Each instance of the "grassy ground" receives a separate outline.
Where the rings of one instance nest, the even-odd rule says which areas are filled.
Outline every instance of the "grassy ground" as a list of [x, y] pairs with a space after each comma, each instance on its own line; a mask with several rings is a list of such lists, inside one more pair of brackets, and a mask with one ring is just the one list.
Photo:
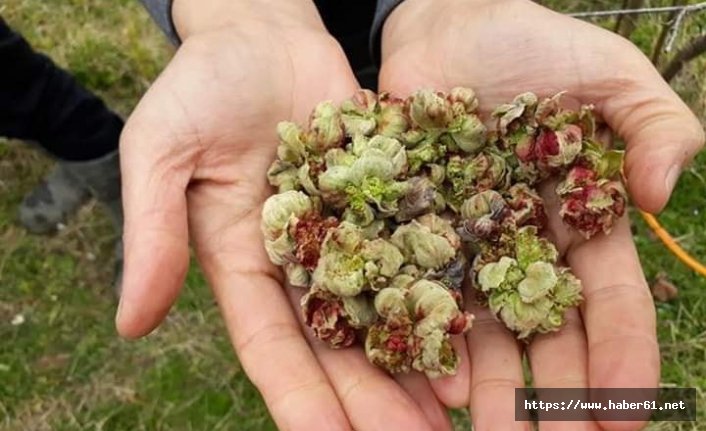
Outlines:
[[[94, 204], [83, 209], [65, 229], [49, 239], [31, 236], [15, 225], [15, 210], [22, 197], [46, 171], [50, 162], [42, 155], [16, 143], [0, 142], [0, 355], [0, 429], [15, 430], [269, 430], [274, 428], [258, 395], [239, 368], [228, 343], [216, 309], [198, 270], [192, 270], [177, 307], [158, 331], [143, 340], [131, 343], [116, 338], [113, 326], [115, 301], [109, 287], [113, 236], [108, 221]], [[2, 0], [0, 13], [37, 47], [74, 72], [82, 82], [100, 94], [121, 113], [126, 115], [169, 58], [171, 52], [135, 0]], [[696, 387], [699, 391], [699, 410], [704, 412], [706, 383], [706, 281], [682, 266], [660, 244], [636, 217], [635, 236], [649, 278], [664, 270], [681, 290], [676, 301], [657, 304], [663, 361], [662, 382], [667, 385]], [[660, 219], [688, 251], [706, 260], [706, 155], [702, 155], [682, 178], [672, 201]], [[675, 87], [703, 118], [705, 99], [704, 62], [698, 63], [680, 76]], [[544, 2], [563, 10], [614, 7], [616, 0], [557, 0]], [[647, 19], [632, 34], [636, 43], [648, 51], [659, 27], [658, 19]], [[681, 429], [706, 429], [706, 423], [684, 424]], [[676, 424], [654, 424], [653, 429], [680, 429]], [[702, 17], [686, 31], [699, 31], [705, 22]], [[463, 415], [457, 415], [458, 429], [469, 429]]]

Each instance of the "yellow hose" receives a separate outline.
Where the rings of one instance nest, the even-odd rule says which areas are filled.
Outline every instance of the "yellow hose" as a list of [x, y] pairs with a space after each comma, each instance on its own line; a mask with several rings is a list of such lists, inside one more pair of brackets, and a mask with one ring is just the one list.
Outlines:
[[702, 276], [706, 277], [706, 267], [684, 250], [662, 226], [656, 218], [651, 214], [641, 211], [640, 212], [650, 228], [664, 244], [669, 251], [690, 268]]

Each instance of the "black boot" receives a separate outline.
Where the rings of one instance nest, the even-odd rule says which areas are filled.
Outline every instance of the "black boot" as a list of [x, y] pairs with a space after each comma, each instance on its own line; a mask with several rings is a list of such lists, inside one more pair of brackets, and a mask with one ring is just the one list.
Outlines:
[[26, 196], [19, 210], [20, 222], [32, 233], [51, 233], [84, 203], [92, 197], [105, 207], [118, 235], [115, 252], [116, 260], [115, 289], [119, 294], [122, 277], [122, 238], [123, 216], [121, 194], [121, 178], [118, 152], [116, 151], [98, 159], [76, 162], [60, 161], [54, 169], [41, 184]]

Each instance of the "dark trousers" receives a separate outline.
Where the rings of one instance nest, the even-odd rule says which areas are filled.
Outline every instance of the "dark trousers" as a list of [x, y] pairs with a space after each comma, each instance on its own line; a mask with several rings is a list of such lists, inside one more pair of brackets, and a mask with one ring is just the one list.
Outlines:
[[50, 153], [60, 159], [72, 161], [84, 161], [101, 157], [117, 149], [123, 122], [118, 115], [108, 109], [100, 98], [81, 86], [69, 73], [59, 68], [47, 57], [34, 51], [23, 37], [12, 31], [0, 16], [0, 136], [35, 141]]

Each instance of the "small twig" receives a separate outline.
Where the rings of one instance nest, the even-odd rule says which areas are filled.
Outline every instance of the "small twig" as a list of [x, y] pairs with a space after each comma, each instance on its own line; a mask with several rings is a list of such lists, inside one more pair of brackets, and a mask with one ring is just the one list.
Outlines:
[[602, 17], [613, 16], [636, 15], [644, 14], [667, 13], [678, 13], [669, 30], [666, 43], [664, 47], [664, 52], [670, 52], [678, 35], [685, 18], [687, 14], [706, 9], [706, 2], [700, 3], [691, 5], [673, 6], [646, 8], [623, 9], [603, 11], [583, 12], [571, 14], [569, 15], [576, 18]]
[[[653, 51], [651, 56], [651, 60], [654, 65], [658, 65], [660, 61], [661, 55], [664, 50], [664, 45], [673, 26], [678, 12], [675, 11], [670, 13], [668, 18], [663, 22], [661, 30], [657, 40], [653, 48]], [[687, 0], [673, 0], [673, 6], [684, 6]]]
[[614, 16], [627, 15], [653, 14], [657, 13], [680, 12], [686, 9], [686, 13], [690, 13], [705, 9], [706, 9], [706, 2], [700, 2], [702, 3], [684, 6], [668, 6], [664, 7], [642, 8], [634, 9], [598, 11], [574, 13], [568, 15], [577, 18], [604, 17]]
[[673, 24], [670, 29], [666, 44], [665, 43], [664, 52], [671, 52], [675, 41], [685, 17], [687, 13], [686, 7], [680, 11], [677, 16]]

